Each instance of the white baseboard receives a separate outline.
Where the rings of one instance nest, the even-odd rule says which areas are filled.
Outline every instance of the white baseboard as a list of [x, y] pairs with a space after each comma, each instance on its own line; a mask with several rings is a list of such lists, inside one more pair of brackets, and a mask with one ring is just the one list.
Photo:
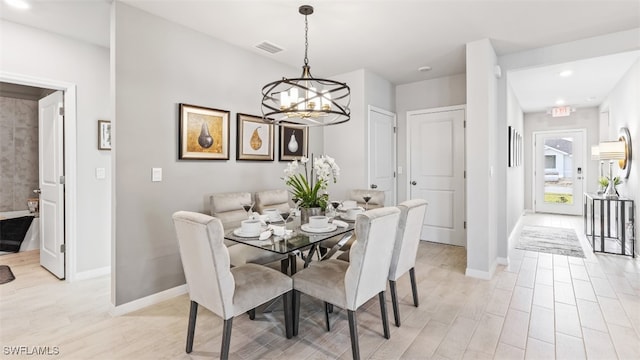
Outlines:
[[118, 316], [126, 314], [161, 302], [183, 294], [187, 293], [187, 285], [185, 284], [179, 286], [132, 301], [121, 305], [112, 307], [109, 313], [113, 316]]
[[74, 277], [73, 276], [73, 281], [77, 281], [82, 280], [91, 279], [111, 274], [111, 269], [110, 265], [105, 267], [90, 270], [76, 273]]
[[499, 265], [503, 265], [507, 266], [509, 265], [509, 261], [508, 258], [500, 257], [499, 256], [496, 260], [496, 263]]
[[495, 260], [491, 265], [488, 271], [473, 269], [467, 267], [465, 271], [465, 275], [471, 277], [486, 280], [491, 280], [495, 272], [498, 263]]

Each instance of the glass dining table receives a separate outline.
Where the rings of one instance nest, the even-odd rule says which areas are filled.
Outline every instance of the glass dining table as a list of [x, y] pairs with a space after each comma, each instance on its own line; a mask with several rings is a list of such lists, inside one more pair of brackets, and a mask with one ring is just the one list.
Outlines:
[[[288, 256], [282, 262], [281, 271], [292, 275], [296, 273], [297, 269], [297, 264], [296, 257], [298, 256], [302, 258], [304, 262], [304, 267], [307, 267], [315, 254], [319, 251], [318, 247], [322, 241], [337, 237], [341, 238], [336, 242], [331, 242], [338, 245], [334, 245], [333, 252], [334, 252], [352, 236], [354, 228], [354, 222], [344, 222], [349, 226], [345, 227], [336, 226], [334, 230], [324, 232], [306, 231], [303, 230], [300, 223], [300, 217], [292, 217], [293, 220], [286, 223], [280, 222], [274, 222], [273, 225], [280, 226], [285, 226], [288, 234], [281, 236], [272, 234], [268, 239], [260, 240], [258, 236], [252, 237], [245, 237], [234, 234], [234, 230], [238, 228], [240, 224], [231, 227], [225, 231], [225, 240], [231, 240], [246, 245]], [[305, 254], [303, 252], [307, 250], [310, 250]]]

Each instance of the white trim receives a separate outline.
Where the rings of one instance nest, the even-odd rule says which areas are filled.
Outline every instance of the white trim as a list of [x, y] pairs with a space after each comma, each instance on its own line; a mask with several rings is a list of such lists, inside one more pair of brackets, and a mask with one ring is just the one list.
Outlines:
[[366, 165], [367, 177], [367, 189], [372, 182], [371, 177], [371, 170], [369, 166], [371, 154], [370, 150], [371, 132], [371, 113], [376, 112], [393, 118], [393, 125], [395, 130], [393, 136], [393, 149], [394, 153], [392, 157], [393, 159], [393, 170], [396, 174], [395, 178], [394, 176], [393, 193], [394, 198], [391, 201], [385, 200], [385, 202], [393, 206], [397, 203], [398, 193], [397, 194], [398, 187], [397, 164], [397, 115], [394, 113], [368, 104], [367, 121], [367, 161]]
[[111, 275], [111, 266], [107, 266], [105, 267], [99, 268], [81, 272], [76, 273], [75, 280], [74, 278], [75, 281], [91, 279], [107, 275]]
[[118, 316], [142, 309], [149, 306], [157, 304], [164, 301], [181, 295], [187, 293], [187, 285], [185, 284], [162, 291], [121, 305], [112, 307], [109, 312], [113, 316]]
[[491, 264], [489, 271], [485, 271], [474, 269], [469, 268], [467, 267], [465, 272], [465, 276], [476, 278], [484, 280], [491, 280], [494, 274], [498, 264], [497, 260]]
[[496, 263], [499, 265], [503, 265], [507, 266], [509, 265], [509, 261], [508, 257], [499, 257], [496, 259]]
[[64, 135], [65, 190], [65, 280], [69, 282], [76, 280], [77, 250], [76, 252], [77, 224], [77, 173], [76, 169], [77, 163], [76, 148], [77, 128], [76, 130], [77, 118], [76, 84], [71, 83], [13, 73], [4, 71], [0, 71], [0, 82], [4, 82], [46, 88], [64, 91], [65, 122]]

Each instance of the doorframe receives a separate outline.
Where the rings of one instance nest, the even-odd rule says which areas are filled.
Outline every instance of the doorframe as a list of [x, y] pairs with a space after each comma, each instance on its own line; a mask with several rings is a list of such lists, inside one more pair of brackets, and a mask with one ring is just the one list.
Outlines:
[[[533, 143], [531, 165], [532, 163], [531, 176], [532, 176], [531, 183], [531, 199], [533, 212], [538, 213], [537, 207], [536, 190], [537, 186], [536, 181], [536, 172], [537, 168], [536, 159], [536, 136], [539, 134], [547, 134], [571, 132], [578, 132], [582, 133], [583, 141], [581, 152], [583, 157], [583, 192], [585, 191], [585, 187], [584, 183], [587, 178], [589, 170], [586, 151], [587, 147], [587, 132], [585, 128], [572, 129], [542, 130], [532, 132], [531, 145]], [[582, 194], [578, 194], [577, 198], [582, 199]], [[560, 216], [564, 214], [556, 214]], [[579, 199], [574, 199], [575, 201]]]
[[[411, 142], [410, 138], [411, 130], [411, 121], [409, 121], [410, 115], [421, 114], [435, 113], [462, 110], [465, 112], [465, 123], [466, 121], [466, 105], [456, 105], [452, 106], [441, 107], [410, 111], [407, 111], [406, 116], [407, 131], [406, 132], [406, 160], [407, 164], [406, 168], [407, 180], [410, 181], [411, 177]], [[465, 220], [466, 218], [467, 199], [466, 196], [466, 176], [464, 179], [465, 183], [464, 204], [464, 208]], [[406, 199], [411, 200], [411, 188], [408, 181], [407, 183], [406, 190]], [[466, 128], [463, 135], [463, 142], [466, 149]], [[464, 159], [464, 168], [466, 172], [466, 151], [463, 151]]]
[[393, 160], [394, 177], [393, 186], [393, 192], [394, 198], [392, 204], [397, 203], [398, 193], [398, 185], [397, 162], [397, 114], [368, 104], [367, 121], [367, 163], [366, 167], [367, 175], [367, 188], [369, 188], [372, 181], [371, 176], [369, 164], [369, 158], [371, 155], [369, 152], [369, 147], [371, 139], [371, 112], [377, 112], [389, 116], [393, 117], [393, 124], [394, 128], [393, 139], [393, 149], [394, 153]]
[[64, 208], [65, 222], [64, 226], [65, 260], [65, 281], [70, 282], [74, 281], [76, 277], [76, 267], [77, 219], [77, 170], [76, 166], [77, 152], [76, 144], [77, 122], [77, 114], [76, 85], [72, 83], [14, 73], [4, 71], [0, 71], [0, 82], [31, 86], [63, 91], [63, 102], [65, 111], [63, 136], [65, 189], [64, 190]]

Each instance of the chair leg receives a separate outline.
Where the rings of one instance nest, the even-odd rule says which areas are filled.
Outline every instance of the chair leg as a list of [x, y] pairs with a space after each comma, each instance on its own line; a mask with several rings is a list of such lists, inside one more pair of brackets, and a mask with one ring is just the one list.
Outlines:
[[255, 318], [255, 309], [256, 308], [252, 309], [247, 312], [249, 316], [250, 320], [254, 320]]
[[188, 328], [186, 348], [186, 353], [190, 353], [192, 352], [194, 337], [196, 321], [198, 305], [198, 303], [194, 301], [191, 301], [190, 306], [190, 310]]
[[223, 335], [221, 347], [220, 360], [224, 360], [228, 359], [230, 346], [231, 334], [233, 318], [229, 318], [231, 319], [224, 320], [223, 331]]
[[357, 322], [356, 311], [347, 310], [348, 314], [348, 318], [350, 333], [352, 353], [353, 360], [360, 360], [359, 350], [359, 346], [357, 326]]
[[394, 319], [396, 327], [400, 327], [401, 323], [399, 313], [399, 309], [397, 295], [396, 282], [391, 280], [389, 280], [392, 304], [394, 316]]
[[417, 289], [415, 274], [415, 268], [411, 268], [409, 271], [411, 282], [413, 298], [415, 307], [419, 307], [419, 303]]
[[329, 313], [333, 313], [334, 309], [334, 305], [333, 304], [329, 304], [329, 309], [328, 307]]
[[325, 315], [326, 327], [328, 333], [330, 330], [329, 313], [330, 304], [328, 302], [324, 302], [325, 308]]
[[286, 335], [287, 339], [291, 339], [293, 337], [292, 332], [293, 331], [292, 326], [292, 313], [291, 302], [290, 300], [292, 295], [292, 291], [289, 291], [282, 295], [284, 307], [284, 311], [285, 325]]
[[379, 298], [381, 313], [382, 320], [383, 324], [383, 328], [384, 336], [386, 339], [390, 339], [390, 336], [388, 320], [386, 304], [384, 291], [379, 292]]
[[293, 290], [293, 336], [297, 336], [298, 334], [299, 319], [300, 305], [300, 292], [296, 290]]
[[281, 272], [284, 274], [288, 274], [289, 265], [289, 261], [288, 257], [281, 260]]

